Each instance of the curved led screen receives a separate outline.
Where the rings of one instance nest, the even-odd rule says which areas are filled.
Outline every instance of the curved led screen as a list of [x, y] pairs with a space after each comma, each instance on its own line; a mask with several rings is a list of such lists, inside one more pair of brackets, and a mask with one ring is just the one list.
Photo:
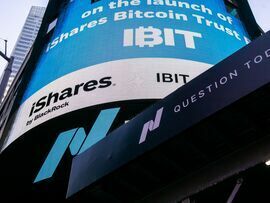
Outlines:
[[66, 4], [59, 16], [50, 41], [45, 47], [25, 92], [13, 126], [8, 137], [5, 147], [31, 129], [56, 117], [88, 107], [124, 101], [149, 100], [163, 98], [245, 45], [248, 41], [248, 36], [241, 22], [227, 12], [223, 1], [211, 0], [206, 1], [202, 0], [183, 1], [173, 0], [127, 0], [109, 1], [103, 0], [93, 3], [89, 0], [73, 0]]

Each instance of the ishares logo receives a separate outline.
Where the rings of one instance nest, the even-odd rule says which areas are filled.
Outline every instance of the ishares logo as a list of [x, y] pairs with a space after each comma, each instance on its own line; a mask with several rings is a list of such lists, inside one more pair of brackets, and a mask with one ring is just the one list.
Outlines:
[[106, 88], [112, 85], [111, 78], [112, 77], [104, 77], [99, 80], [92, 80], [78, 84], [77, 84], [72, 87], [70, 87], [66, 88], [59, 92], [52, 92], [46, 96], [41, 97], [38, 101], [33, 103], [32, 106], [29, 116], [29, 117], [43, 109], [43, 108], [55, 103], [77, 95], [82, 91], [84, 92], [88, 92], [93, 91], [99, 88]]
[[120, 109], [121, 108], [113, 108], [111, 109], [102, 110], [98, 116], [90, 131], [88, 135], [85, 132], [83, 128], [78, 128], [67, 131], [60, 133], [55, 142], [47, 157], [39, 171], [34, 181], [34, 183], [47, 179], [53, 176], [53, 175], [63, 156], [69, 148], [71, 155], [75, 156], [83, 152], [99, 141], [105, 137], [108, 132]]

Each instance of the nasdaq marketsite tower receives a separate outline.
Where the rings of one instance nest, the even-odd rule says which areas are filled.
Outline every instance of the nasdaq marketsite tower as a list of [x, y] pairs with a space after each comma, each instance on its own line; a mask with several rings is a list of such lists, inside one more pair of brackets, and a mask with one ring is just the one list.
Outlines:
[[[265, 139], [267, 130], [254, 124], [264, 123], [267, 119], [266, 99], [257, 100], [257, 110], [250, 110], [255, 98], [265, 94], [267, 87], [261, 87], [245, 95], [237, 91], [238, 86], [231, 86], [231, 94], [240, 97], [212, 113], [207, 113], [207, 108], [192, 108], [202, 101], [214, 108], [229, 98], [210, 100], [210, 96], [226, 87], [230, 87], [229, 83], [236, 81], [240, 73], [235, 70], [193, 95], [196, 90], [194, 84], [202, 79], [212, 78], [212, 72], [221, 73], [224, 59], [230, 62], [227, 68], [240, 66], [234, 63], [238, 56], [231, 55], [244, 47], [243, 51], [251, 49], [254, 40], [262, 35], [246, 0], [50, 0], [36, 40], [13, 83], [1, 107], [0, 150], [1, 195], [8, 202], [14, 200], [56, 200], [60, 202], [172, 202], [191, 201], [200, 202], [217, 199], [227, 201], [240, 172], [244, 173], [263, 161], [268, 151], [252, 156], [248, 147], [263, 148], [253, 144]], [[175, 93], [187, 98], [173, 110], [177, 112], [190, 108], [194, 109], [187, 117], [173, 120], [167, 107], [172, 102], [181, 102]], [[261, 58], [255, 58], [255, 63], [260, 65], [269, 58], [270, 52], [266, 49]], [[195, 122], [196, 118], [202, 115], [199, 110], [204, 110], [205, 116]], [[241, 198], [248, 198], [248, 193], [243, 193]], [[153, 111], [156, 105], [164, 105]], [[166, 124], [174, 127], [163, 128]]]

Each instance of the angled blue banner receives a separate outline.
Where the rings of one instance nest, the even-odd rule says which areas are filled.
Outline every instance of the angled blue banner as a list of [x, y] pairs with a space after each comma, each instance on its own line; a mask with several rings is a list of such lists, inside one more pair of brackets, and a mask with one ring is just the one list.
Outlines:
[[207, 71], [146, 110], [137, 116], [128, 123], [117, 129], [111, 133], [104, 139], [73, 159], [67, 195], [68, 197], [81, 190], [132, 160], [146, 152], [156, 147], [165, 141], [179, 134], [200, 121], [265, 85], [269, 84], [270, 80], [270, 32], [269, 32], [253, 42]]
[[[117, 4], [109, 1], [100, 1], [92, 4], [90, 0], [69, 1], [59, 17], [51, 38], [44, 50], [29, 84], [24, 96], [23, 101], [27, 99], [40, 89], [58, 78], [83, 68], [110, 61], [135, 58], [176, 58], [206, 63], [209, 64], [215, 64], [247, 44], [245, 40], [249, 37], [241, 21], [229, 13], [227, 11], [223, 0], [192, 0], [191, 3], [184, 2], [179, 4], [165, 5], [161, 2], [151, 0], [145, 1], [121, 1]], [[140, 38], [136, 43], [126, 40], [126, 35], [130, 39], [129, 34], [136, 35], [133, 40]], [[159, 43], [151, 39], [150, 33], [158, 35]], [[144, 33], [148, 33], [148, 41], [143, 42]], [[193, 36], [196, 47], [191, 45], [190, 37]], [[165, 39], [165, 35], [170, 39], [175, 39], [173, 41]]]

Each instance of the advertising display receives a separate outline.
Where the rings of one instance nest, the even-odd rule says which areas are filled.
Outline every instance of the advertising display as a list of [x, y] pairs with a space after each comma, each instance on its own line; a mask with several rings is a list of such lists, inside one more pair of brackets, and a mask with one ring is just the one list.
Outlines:
[[114, 171], [128, 162], [153, 149], [158, 145], [178, 135], [199, 122], [243, 97], [270, 83], [270, 71], [269, 67], [270, 61], [270, 31], [268, 33], [254, 41], [248, 46], [242, 49], [204, 73], [183, 87], [178, 89], [167, 97], [163, 99], [144, 111], [127, 124], [122, 126], [115, 130], [104, 139], [91, 148], [87, 149], [85, 152], [74, 157], [71, 172], [68, 191], [68, 196], [72, 195], [86, 187], [92, 184], [97, 180]]
[[[49, 42], [45, 47], [26, 89], [11, 130], [5, 143], [4, 148], [10, 145], [13, 141], [38, 126], [60, 116], [91, 107], [97, 107], [101, 110], [110, 108], [121, 110], [120, 102], [156, 100], [161, 99], [188, 82], [247, 44], [249, 42], [248, 35], [240, 20], [230, 15], [226, 10], [223, 0], [210, 0], [206, 1], [200, 0], [185, 1], [171, 0], [114, 0], [110, 1], [102, 0], [94, 3], [89, 0], [71, 0], [63, 7]], [[103, 113], [113, 119], [116, 115], [115, 111], [111, 110], [115, 114]]]

